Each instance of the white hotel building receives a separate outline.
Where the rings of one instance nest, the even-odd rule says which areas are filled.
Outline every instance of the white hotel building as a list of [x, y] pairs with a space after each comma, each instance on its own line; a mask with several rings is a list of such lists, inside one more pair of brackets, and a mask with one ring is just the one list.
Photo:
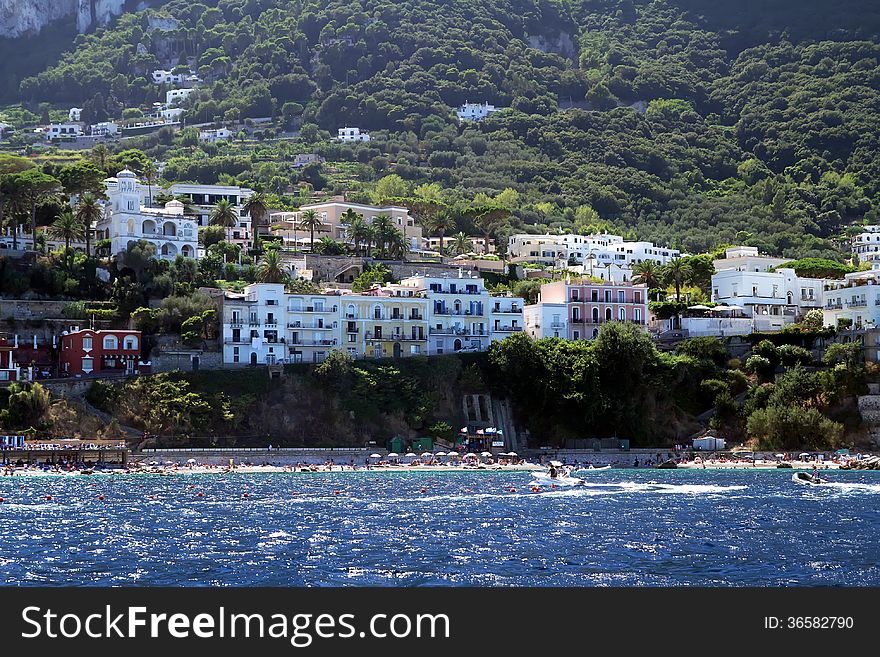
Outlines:
[[511, 236], [508, 241], [508, 253], [512, 262], [527, 262], [552, 267], [612, 265], [629, 268], [634, 264], [649, 260], [664, 264], [682, 255], [679, 250], [655, 245], [650, 242], [626, 242], [622, 236], [607, 234], [580, 235], [574, 234], [546, 235], [517, 234]]

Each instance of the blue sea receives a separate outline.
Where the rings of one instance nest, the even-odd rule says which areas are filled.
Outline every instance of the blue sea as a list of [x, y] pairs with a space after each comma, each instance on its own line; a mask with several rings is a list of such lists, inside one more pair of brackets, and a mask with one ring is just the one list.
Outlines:
[[753, 471], [709, 470], [611, 470], [585, 474], [590, 484], [580, 488], [532, 491], [530, 473], [302, 473], [137, 475], [38, 477], [0, 477], [0, 585], [358, 586], [693, 586], [880, 586], [880, 472], [828, 472], [829, 486], [808, 486], [791, 481], [791, 470]]

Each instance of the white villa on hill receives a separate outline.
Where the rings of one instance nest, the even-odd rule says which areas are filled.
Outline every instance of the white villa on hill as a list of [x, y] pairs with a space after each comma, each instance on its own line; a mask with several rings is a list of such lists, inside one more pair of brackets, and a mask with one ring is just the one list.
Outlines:
[[345, 126], [345, 127], [338, 128], [337, 141], [347, 142], [370, 141], [371, 138], [369, 134], [356, 127], [349, 127]]
[[110, 251], [113, 256], [125, 251], [130, 243], [146, 240], [156, 245], [158, 258], [173, 259], [179, 254], [188, 257], [197, 257], [197, 225], [195, 220], [184, 215], [184, 204], [176, 200], [166, 203], [164, 208], [149, 208], [142, 205], [142, 198], [136, 176], [132, 171], [126, 169], [119, 172], [116, 177], [105, 181], [109, 200], [104, 217], [96, 224], [96, 240], [109, 239], [111, 243]]

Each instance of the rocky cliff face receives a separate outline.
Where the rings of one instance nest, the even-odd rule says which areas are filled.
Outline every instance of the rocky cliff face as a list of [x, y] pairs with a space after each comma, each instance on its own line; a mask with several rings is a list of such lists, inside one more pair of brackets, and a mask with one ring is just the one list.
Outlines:
[[78, 31], [82, 33], [95, 26], [106, 25], [115, 17], [121, 14], [128, 4], [132, 10], [142, 9], [149, 3], [145, 1], [134, 3], [124, 0], [0, 0], [0, 37], [12, 38], [36, 34], [51, 22], [71, 16], [75, 17]]

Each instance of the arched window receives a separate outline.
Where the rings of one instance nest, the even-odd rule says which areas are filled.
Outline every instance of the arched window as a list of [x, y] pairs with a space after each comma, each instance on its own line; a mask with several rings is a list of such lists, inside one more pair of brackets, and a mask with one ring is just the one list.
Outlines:
[[456, 314], [460, 314], [461, 312], [461, 304], [460, 300], [456, 299], [454, 302], [454, 310]]
[[124, 348], [127, 350], [138, 350], [138, 338], [135, 336], [126, 336], [124, 342]]
[[592, 310], [592, 313], [593, 323], [598, 323], [599, 321], [599, 309], [594, 307]]
[[611, 321], [612, 317], [612, 312], [611, 308], [606, 308], [605, 311], [605, 320], [607, 321]]
[[167, 236], [176, 236], [177, 232], [176, 225], [170, 221], [166, 221], [163, 226], [163, 234]]
[[134, 231], [135, 223], [133, 218], [129, 218], [127, 222], [127, 226], [128, 232], [129, 235], [133, 235]]
[[108, 335], [103, 338], [103, 349], [108, 350], [114, 350], [118, 349], [118, 338], [114, 335]]
[[626, 319], [626, 315], [625, 308], [619, 308], [618, 311], [618, 320], [621, 321], [625, 321]]
[[155, 221], [149, 219], [142, 222], [142, 234], [147, 235], [155, 235], [156, 231], [156, 225]]
[[382, 312], [380, 304], [376, 304], [373, 309], [373, 318], [376, 319], [381, 319], [382, 317]]
[[456, 339], [453, 345], [454, 351], [460, 351], [462, 348], [462, 342], [460, 339]]

